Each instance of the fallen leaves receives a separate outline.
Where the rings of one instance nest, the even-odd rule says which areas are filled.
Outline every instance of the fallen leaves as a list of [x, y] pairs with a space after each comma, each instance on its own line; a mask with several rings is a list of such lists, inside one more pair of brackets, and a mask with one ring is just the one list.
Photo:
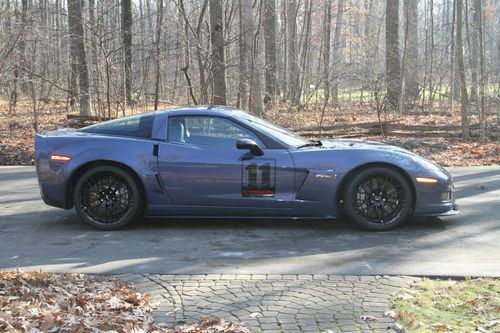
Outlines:
[[[446, 166], [463, 166], [496, 165], [500, 164], [500, 145], [496, 142], [491, 140], [484, 142], [473, 141], [467, 142], [458, 139], [438, 137], [432, 138], [367, 136], [359, 139], [384, 142], [401, 146]], [[6, 105], [0, 105], [0, 165], [34, 164], [34, 137], [32, 107], [27, 103], [20, 103], [16, 115], [7, 115]], [[354, 103], [342, 102], [341, 108], [337, 109], [329, 108], [324, 115], [322, 125], [326, 127], [332, 125], [371, 122], [379, 121], [370, 103]], [[321, 110], [312, 108], [305, 110], [291, 109], [284, 103], [266, 111], [264, 118], [291, 129], [312, 126], [318, 126], [321, 116]], [[410, 125], [430, 125], [456, 127], [460, 124], [459, 114], [450, 114], [445, 112], [432, 114], [424, 113], [418, 110], [409, 110], [407, 114], [398, 119], [398, 123]], [[46, 104], [43, 110], [39, 110], [38, 121], [38, 131], [52, 130], [66, 126], [66, 116], [67, 112], [65, 102]], [[493, 119], [488, 121], [493, 124]]]
[[400, 300], [407, 301], [414, 301], [415, 299], [416, 298], [412, 295], [408, 293], [401, 293], [403, 294], [399, 294], [398, 297]]
[[125, 300], [125, 301], [134, 305], [138, 305], [145, 301], [144, 295], [143, 295], [140, 293], [131, 293], [129, 294], [128, 294], [126, 299]]
[[496, 165], [500, 164], [500, 145], [493, 141], [487, 141], [483, 143], [474, 141], [468, 142], [464, 142], [460, 139], [449, 139], [441, 138], [423, 139], [416, 137], [403, 139], [395, 137], [389, 137], [371, 136], [363, 139], [381, 142], [402, 147], [422, 156], [434, 161], [444, 166], [469, 166]]
[[203, 332], [210, 333], [217, 333], [221, 332], [228, 333], [250, 333], [251, 331], [240, 324], [236, 323], [228, 322], [221, 318], [203, 318], [200, 322], [192, 324], [182, 326], [174, 332], [179, 333], [199, 333]]
[[410, 326], [411, 326], [415, 323], [416, 317], [417, 316], [413, 313], [405, 309], [404, 309], [400, 311], [399, 311], [396, 318], [400, 321], [401, 321], [408, 324]]
[[45, 333], [55, 331], [80, 332], [90, 332], [100, 330], [124, 332], [123, 327], [129, 327], [131, 331], [135, 329], [148, 330], [154, 327], [149, 313], [151, 309], [145, 296], [135, 297], [133, 304], [127, 302], [129, 295], [123, 292], [123, 287], [120, 282], [107, 278], [90, 276], [79, 274], [69, 274], [55, 275], [46, 273], [13, 271], [0, 273], [0, 287], [4, 292], [0, 297], [0, 331], [15, 332], [32, 332], [40, 331]]
[[10, 271], [0, 273], [0, 332], [16, 333], [33, 332], [64, 332], [79, 333], [96, 332], [119, 333], [141, 333], [145, 332], [160, 333], [186, 333], [190, 332], [205, 333], [247, 333], [251, 331], [239, 323], [228, 322], [221, 318], [205, 318], [199, 322], [183, 326], [174, 330], [165, 326], [155, 323], [152, 317], [152, 311], [154, 307], [150, 302], [147, 294], [135, 292], [131, 286], [109, 277], [100, 277], [81, 274], [52, 274], [41, 272], [32, 272]]
[[453, 329], [450, 325], [443, 323], [435, 323], [430, 325], [432, 329], [439, 332], [443, 332], [452, 331]]
[[40, 326], [40, 329], [45, 333], [46, 333], [52, 328], [57, 325], [56, 324], [56, 323], [52, 313], [48, 312], [50, 313], [46, 313]]
[[[487, 140], [481, 143], [475, 139], [469, 142], [456, 138], [433, 137], [425, 138], [416, 136], [412, 137], [404, 137], [372, 135], [358, 138], [360, 139], [387, 143], [400, 146], [439, 163], [445, 166], [469, 166], [496, 165], [500, 164], [500, 146], [495, 140]], [[343, 102], [339, 109], [328, 109], [324, 114], [322, 126], [326, 127], [335, 125], [378, 122], [376, 112], [372, 112], [370, 103], [363, 104]], [[284, 105], [280, 105], [270, 110], [266, 110], [265, 118], [290, 129], [298, 128], [313, 127], [318, 126], [321, 118], [321, 109], [297, 110], [291, 110]], [[403, 125], [432, 125], [456, 129], [460, 124], [460, 118], [458, 113], [450, 114], [445, 110], [431, 114], [416, 110], [408, 110], [407, 114], [397, 119], [397, 123]], [[496, 121], [492, 117], [488, 122], [492, 124]]]
[[393, 319], [397, 318], [397, 313], [396, 315], [395, 311], [391, 310], [389, 310], [384, 313], [384, 317], [392, 318]]

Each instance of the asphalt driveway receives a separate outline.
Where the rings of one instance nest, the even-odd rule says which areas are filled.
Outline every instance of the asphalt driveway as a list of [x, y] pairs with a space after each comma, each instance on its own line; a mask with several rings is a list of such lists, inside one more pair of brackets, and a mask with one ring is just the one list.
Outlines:
[[364, 231], [343, 220], [331, 221], [301, 221], [209, 220], [146, 220], [128, 229], [111, 232], [96, 231], [81, 223], [74, 211], [65, 211], [44, 205], [39, 195], [34, 167], [0, 167], [0, 270], [18, 268], [62, 272], [108, 273], [145, 273], [192, 274], [196, 273], [241, 274], [346, 274], [363, 275], [386, 274], [391, 275], [500, 276], [500, 167], [483, 167], [449, 168], [456, 181], [456, 195], [463, 214], [453, 217], [414, 220], [393, 231], [378, 233]]

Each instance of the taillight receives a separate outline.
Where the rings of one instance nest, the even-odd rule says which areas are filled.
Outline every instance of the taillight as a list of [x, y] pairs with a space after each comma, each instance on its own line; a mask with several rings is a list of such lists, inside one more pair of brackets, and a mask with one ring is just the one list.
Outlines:
[[55, 161], [67, 161], [71, 160], [71, 157], [63, 155], [56, 154], [52, 154], [51, 156], [50, 154], [50, 160]]

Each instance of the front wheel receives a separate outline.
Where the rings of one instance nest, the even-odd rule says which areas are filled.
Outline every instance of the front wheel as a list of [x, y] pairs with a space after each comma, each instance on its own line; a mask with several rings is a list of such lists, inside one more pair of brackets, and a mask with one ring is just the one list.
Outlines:
[[142, 213], [143, 202], [138, 184], [131, 175], [122, 169], [114, 166], [98, 166], [87, 171], [82, 175], [76, 183], [74, 190], [74, 195], [75, 209], [84, 222], [95, 228], [103, 230], [116, 230], [132, 223], [138, 219]]
[[346, 213], [350, 219], [359, 225], [369, 230], [382, 231], [396, 227], [410, 215], [412, 210], [412, 193], [409, 185], [405, 178], [399, 173], [393, 169], [382, 167], [372, 167], [363, 170], [353, 175], [346, 188], [343, 199], [345, 209]]

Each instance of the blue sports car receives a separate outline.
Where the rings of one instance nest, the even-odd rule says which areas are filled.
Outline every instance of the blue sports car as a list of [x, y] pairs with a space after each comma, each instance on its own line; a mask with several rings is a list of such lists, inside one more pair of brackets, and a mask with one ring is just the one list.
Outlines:
[[460, 212], [454, 202], [452, 176], [439, 165], [401, 148], [377, 143], [349, 140], [308, 140], [278, 126], [238, 109], [227, 107], [209, 106], [205, 107], [189, 107], [130, 116], [97, 124], [80, 129], [65, 129], [35, 135], [36, 165], [41, 194], [46, 204], [66, 209], [75, 208], [82, 220], [96, 228], [106, 230], [118, 229], [144, 217], [235, 217], [331, 219], [345, 213], [351, 221], [369, 230], [386, 230], [398, 225], [410, 216], [451, 215]]

